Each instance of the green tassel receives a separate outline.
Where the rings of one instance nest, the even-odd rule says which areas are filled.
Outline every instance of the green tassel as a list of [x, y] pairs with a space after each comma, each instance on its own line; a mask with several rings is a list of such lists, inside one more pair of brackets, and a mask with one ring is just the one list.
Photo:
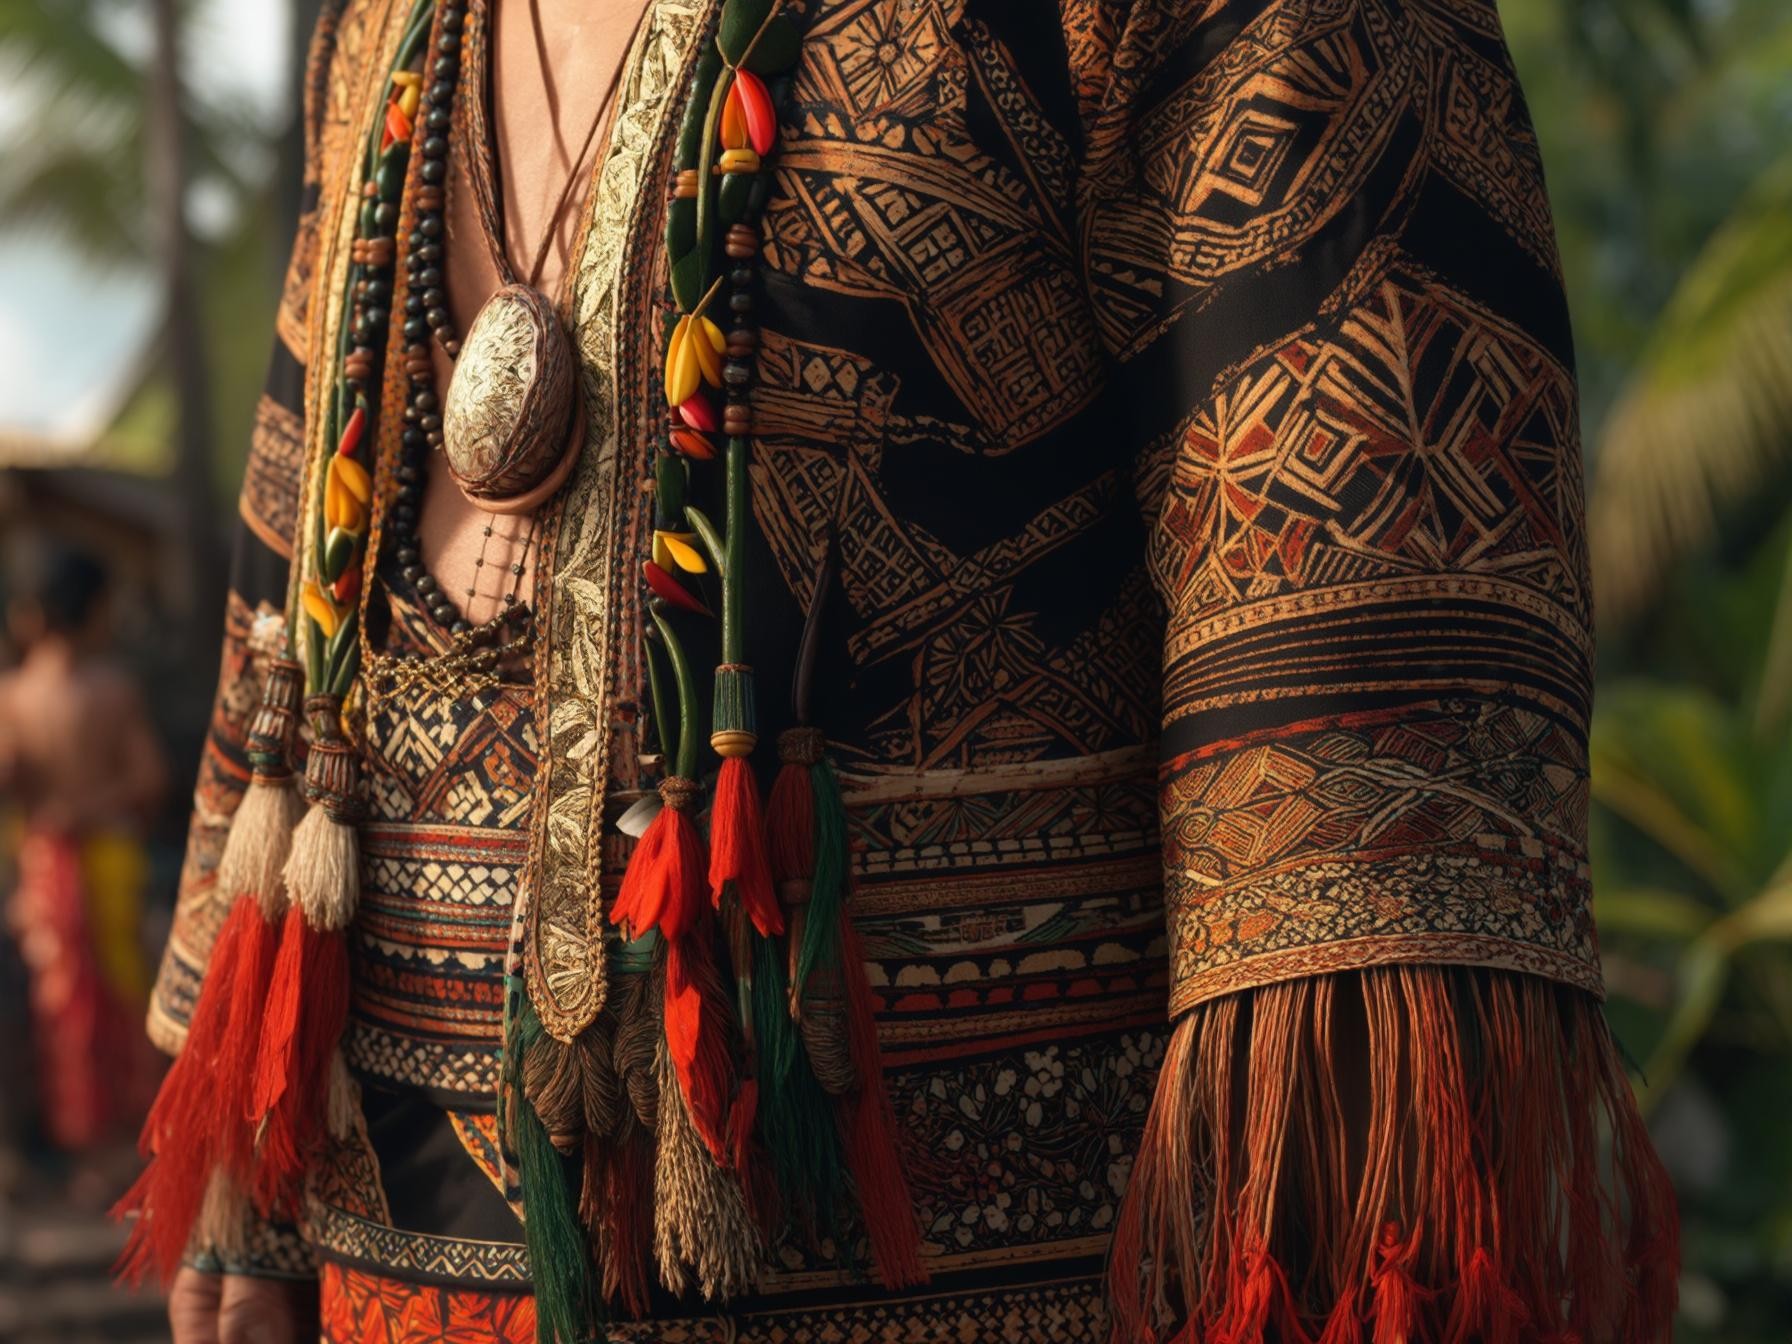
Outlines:
[[847, 873], [846, 813], [837, 778], [826, 756], [811, 766], [811, 789], [814, 809], [815, 856], [810, 899], [797, 959], [796, 974], [798, 983], [805, 986], [817, 968], [831, 969], [838, 965], [840, 953], [839, 922], [843, 915]]
[[831, 1097], [821, 1088], [809, 1063], [800, 1033], [788, 1012], [788, 982], [780, 943], [775, 939], [756, 939], [752, 1008], [759, 1082], [758, 1128], [771, 1156], [779, 1190], [806, 1208], [819, 1237], [837, 1237], [838, 1213], [846, 1193], [843, 1178], [845, 1160]]
[[581, 1344], [594, 1339], [602, 1312], [586, 1237], [578, 1219], [576, 1201], [565, 1162], [534, 1109], [522, 1093], [522, 1055], [541, 1039], [545, 1031], [526, 994], [515, 994], [512, 1000], [520, 1005], [514, 1014], [505, 1064], [506, 1105], [499, 1110], [510, 1114], [508, 1140], [517, 1161], [523, 1191], [524, 1230], [536, 1302], [538, 1344]]

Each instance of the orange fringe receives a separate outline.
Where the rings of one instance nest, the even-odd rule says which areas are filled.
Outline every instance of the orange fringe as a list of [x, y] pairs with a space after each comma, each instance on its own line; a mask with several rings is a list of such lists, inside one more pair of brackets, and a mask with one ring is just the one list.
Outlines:
[[1579, 1344], [1653, 1344], [1670, 1339], [1678, 1266], [1678, 1221], [1671, 1187], [1646, 1132], [1598, 1004], [1584, 993], [1530, 976], [1468, 967], [1395, 966], [1294, 981], [1202, 1003], [1174, 1029], [1115, 1237], [1110, 1275], [1114, 1344], [1171, 1337], [1180, 1344], [1511, 1344], [1530, 1339], [1573, 1339]]

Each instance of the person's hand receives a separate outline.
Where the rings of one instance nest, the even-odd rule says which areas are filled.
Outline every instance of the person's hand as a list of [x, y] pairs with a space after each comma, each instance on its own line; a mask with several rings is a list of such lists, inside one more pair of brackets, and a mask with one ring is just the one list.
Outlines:
[[183, 1266], [170, 1288], [168, 1308], [173, 1344], [297, 1344], [315, 1336], [315, 1285], [283, 1280], [207, 1273]]

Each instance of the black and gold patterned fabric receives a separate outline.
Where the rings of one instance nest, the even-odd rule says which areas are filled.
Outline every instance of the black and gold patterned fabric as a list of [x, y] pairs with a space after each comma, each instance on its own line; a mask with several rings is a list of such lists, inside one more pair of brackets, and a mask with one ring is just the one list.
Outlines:
[[[1537, 149], [1490, 0], [808, 0], [763, 231], [749, 556], [762, 740], [781, 729], [803, 620], [831, 556], [812, 705], [846, 789], [858, 926], [930, 1285], [892, 1292], [866, 1284], [856, 1234], [769, 1236], [753, 1296], [726, 1309], [656, 1296], [651, 1339], [1096, 1341], [1109, 1329], [1101, 1280], [1173, 1028], [1201, 1007], [1311, 977], [1448, 965], [1600, 995], [1585, 855], [1591, 644], [1572, 349]], [[587, 450], [546, 522], [533, 682], [460, 711], [421, 694], [368, 716], [373, 799], [348, 1059], [367, 1092], [430, 1100], [415, 1143], [437, 1158], [458, 1143], [494, 1209], [512, 1198], [490, 1124], [508, 918], [547, 1031], [573, 1041], [615, 995], [604, 915], [631, 848], [614, 819], [659, 779], [640, 642], [656, 385], [666, 278], [656, 247], [681, 96], [717, 15], [715, 0], [656, 0], [627, 65], [615, 126], [587, 211], [570, 319], [587, 387]], [[353, 132], [370, 108], [368, 73], [408, 10], [387, 0], [350, 0], [325, 20], [313, 66], [312, 187], [250, 464], [218, 715], [200, 786], [182, 902], [151, 1025], [174, 1048], [206, 947], [209, 864], [241, 786], [254, 616], [282, 606], [307, 400], [300, 383], [320, 344], [309, 248], [349, 217]], [[386, 1281], [527, 1288], [518, 1238], [414, 1227], [456, 1246], [435, 1261], [400, 1250], [391, 1207], [341, 1196], [314, 1204], [334, 1279], [363, 1275], [371, 1339], [488, 1338], [411, 1329], [378, 1304]], [[411, 1140], [387, 1095], [361, 1188]], [[1459, 1270], [1441, 1256], [1412, 1271], [1445, 1311]], [[1265, 1336], [1293, 1340], [1324, 1325], [1323, 1292]], [[1585, 1341], [1652, 1337], [1617, 1324], [1583, 1331]]]

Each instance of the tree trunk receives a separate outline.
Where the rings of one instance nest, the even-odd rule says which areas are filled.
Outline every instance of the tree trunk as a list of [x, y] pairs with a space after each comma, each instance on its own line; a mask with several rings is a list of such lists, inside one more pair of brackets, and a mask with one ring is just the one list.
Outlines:
[[175, 0], [151, 0], [156, 48], [148, 85], [146, 178], [150, 224], [163, 287], [163, 358], [176, 401], [173, 483], [181, 526], [168, 547], [180, 581], [175, 591], [186, 594], [185, 610], [179, 614], [183, 651], [190, 664], [191, 682], [208, 692], [219, 639], [225, 590], [225, 569], [219, 515], [214, 489], [210, 386], [199, 299], [193, 275], [193, 243], [185, 213], [186, 173], [179, 31]]

